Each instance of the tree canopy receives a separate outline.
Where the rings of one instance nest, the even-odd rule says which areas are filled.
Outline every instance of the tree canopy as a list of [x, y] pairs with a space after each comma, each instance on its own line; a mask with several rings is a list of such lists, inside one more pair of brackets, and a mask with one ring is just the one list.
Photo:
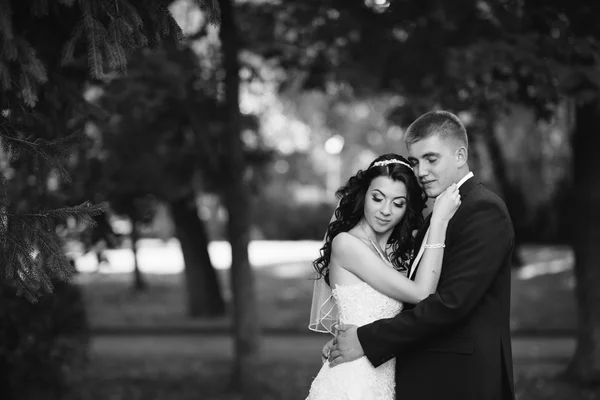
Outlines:
[[[11, 285], [32, 300], [52, 290], [52, 278], [68, 278], [75, 271], [62, 253], [61, 244], [54, 230], [55, 224], [68, 217], [74, 217], [81, 222], [92, 223], [91, 217], [102, 210], [99, 206], [86, 205], [48, 210], [50, 204], [47, 185], [49, 176], [55, 173], [68, 183], [69, 177], [64, 165], [83, 136], [83, 128], [89, 115], [101, 115], [102, 111], [85, 99], [86, 84], [127, 70], [127, 53], [143, 48], [152, 48], [164, 41], [177, 41], [182, 35], [168, 8], [170, 1], [105, 0], [101, 1], [47, 0], [20, 1], [2, 0], [0, 6], [0, 143], [9, 163], [0, 178], [2, 257], [2, 283]], [[219, 18], [218, 1], [196, 1], [205, 10], [210, 21], [216, 22]], [[24, 182], [35, 182], [36, 190], [29, 190], [26, 198], [20, 188]]]

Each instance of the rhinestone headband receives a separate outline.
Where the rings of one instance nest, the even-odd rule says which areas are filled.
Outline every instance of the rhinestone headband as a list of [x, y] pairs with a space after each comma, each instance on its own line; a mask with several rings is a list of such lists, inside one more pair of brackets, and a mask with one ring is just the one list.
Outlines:
[[406, 166], [412, 170], [413, 170], [412, 166], [405, 162], [400, 160], [395, 159], [391, 159], [389, 160], [385, 160], [379, 161], [374, 163], [372, 167], [375, 167], [386, 166], [390, 164], [401, 164]]

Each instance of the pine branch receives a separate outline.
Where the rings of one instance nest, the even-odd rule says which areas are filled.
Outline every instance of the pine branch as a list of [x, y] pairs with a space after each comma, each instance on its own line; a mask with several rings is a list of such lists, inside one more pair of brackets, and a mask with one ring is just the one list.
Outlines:
[[100, 47], [101, 43], [100, 39], [102, 35], [101, 30], [104, 28], [100, 22], [95, 19], [90, 8], [89, 2], [83, 2], [83, 24], [86, 34], [88, 42], [88, 62], [91, 75], [95, 78], [101, 78], [103, 74], [102, 64], [103, 60], [102, 53]]
[[71, 179], [69, 174], [64, 164], [65, 160], [69, 158], [79, 142], [83, 139], [83, 134], [79, 132], [65, 137], [49, 141], [40, 138], [36, 139], [30, 147], [30, 152], [34, 157], [43, 159], [52, 169], [54, 169], [65, 182], [70, 183]]
[[96, 225], [91, 216], [96, 216], [103, 212], [102, 206], [85, 203], [78, 206], [31, 213], [12, 214], [4, 213], [8, 220], [6, 232], [2, 236], [2, 250], [0, 254], [0, 261], [3, 266], [3, 281], [15, 287], [20, 294], [34, 303], [40, 295], [51, 293], [53, 289], [52, 279], [59, 279], [63, 280], [71, 278], [75, 271], [63, 252], [61, 241], [54, 228], [57, 222], [63, 221], [69, 218], [74, 218], [78, 224], [89, 226]]
[[110, 51], [114, 54], [113, 56], [115, 60], [113, 68], [125, 72], [127, 68], [127, 57], [126, 52], [122, 45], [123, 43], [127, 48], [131, 49], [133, 44], [129, 38], [129, 36], [131, 29], [129, 25], [120, 18], [117, 18], [112, 20], [109, 26], [108, 31], [110, 39]]
[[18, 158], [20, 153], [19, 138], [19, 133], [15, 130], [13, 126], [7, 123], [0, 123], [0, 138], [3, 140], [0, 140], [0, 148], [9, 158], [9, 162], [13, 162]]
[[35, 302], [36, 298], [34, 294], [41, 288], [40, 284], [41, 279], [36, 279], [35, 271], [32, 275], [32, 271], [40, 270], [38, 276], [46, 273], [37, 267], [37, 261], [35, 251], [30, 241], [25, 240], [17, 235], [9, 233], [7, 239], [9, 243], [4, 252], [10, 254], [11, 264], [5, 264], [7, 268], [10, 265], [13, 269], [11, 275], [15, 281], [10, 281], [20, 294], [25, 296], [31, 301]]
[[16, 38], [15, 42], [18, 49], [18, 62], [23, 66], [22, 70], [30, 75], [34, 79], [35, 83], [45, 83], [47, 80], [47, 75], [45, 66], [38, 57], [36, 51], [29, 42], [21, 38]]
[[60, 64], [62, 66], [70, 64], [74, 61], [74, 53], [76, 46], [80, 41], [83, 36], [84, 32], [84, 24], [83, 19], [77, 23], [70, 38], [63, 47], [61, 54], [62, 55]]
[[171, 14], [167, 14], [165, 18], [166, 18], [165, 24], [167, 33], [173, 33], [173, 36], [179, 41], [183, 40], [184, 38], [183, 32], [181, 28], [174, 19]]
[[37, 237], [37, 242], [40, 254], [44, 255], [46, 259], [46, 267], [53, 276], [68, 279], [72, 276], [71, 270], [63, 268], [63, 266], [69, 264], [69, 262], [65, 255], [60, 242], [57, 238], [55, 232], [51, 231], [45, 231], [39, 230]]
[[35, 50], [27, 43], [23, 43], [21, 50], [27, 57], [27, 62], [23, 64], [23, 70], [34, 79], [35, 82], [39, 84], [47, 82], [48, 78], [45, 66], [37, 56]]
[[72, 207], [66, 207], [57, 209], [47, 210], [31, 213], [22, 213], [18, 215], [10, 215], [14, 218], [21, 218], [25, 220], [33, 220], [41, 218], [57, 221], [62, 221], [71, 218], [75, 219], [76, 224], [83, 227], [96, 226], [96, 221], [92, 218], [101, 214], [105, 211], [102, 205], [93, 205], [89, 202], [85, 202], [80, 205]]
[[113, 43], [106, 40], [103, 44], [104, 52], [108, 61], [108, 64], [111, 69], [116, 71], [120, 71], [120, 65], [119, 61], [118, 52]]
[[115, 42], [121, 43], [127, 50], [132, 50], [136, 48], [135, 42], [132, 37], [134, 30], [132, 26], [123, 18], [119, 17], [112, 20], [109, 26], [109, 35], [114, 38]]
[[12, 131], [10, 126], [3, 126], [4, 130], [0, 131], [0, 135], [4, 140], [0, 141], [1, 145], [5, 152], [15, 159], [15, 154], [18, 154], [20, 150], [24, 150], [33, 156], [36, 169], [39, 169], [39, 159], [43, 160], [53, 169], [57, 172], [62, 179], [69, 183], [70, 181], [70, 176], [64, 165], [64, 161], [69, 157], [76, 148], [77, 144], [82, 140], [83, 134], [78, 132], [68, 136], [48, 141], [44, 139], [38, 138], [33, 141], [26, 139], [21, 139], [16, 132]]
[[30, 79], [29, 75], [22, 71], [20, 75], [19, 83], [20, 83], [21, 94], [25, 103], [31, 107], [35, 106], [38, 99], [37, 91], [34, 85], [34, 82]]
[[201, 10], [205, 12], [208, 20], [210, 24], [216, 25], [220, 25], [221, 21], [221, 12], [220, 7], [219, 0], [195, 0], [196, 4], [198, 5]]
[[120, 7], [120, 15], [126, 19], [136, 30], [141, 31], [144, 25], [143, 20], [139, 14], [138, 10], [127, 0], [117, 0]]

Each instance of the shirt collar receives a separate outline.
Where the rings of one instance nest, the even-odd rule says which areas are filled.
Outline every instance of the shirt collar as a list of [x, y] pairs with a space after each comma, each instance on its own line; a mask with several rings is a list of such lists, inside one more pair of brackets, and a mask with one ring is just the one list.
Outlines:
[[[474, 176], [473, 172], [471, 171], [461, 179], [457, 184], [457, 188], [460, 188], [466, 181]], [[437, 196], [436, 199], [440, 196], [441, 196], [441, 194]]]
[[457, 188], [460, 188], [461, 185], [469, 179], [473, 177], [474, 175], [472, 171], [471, 171], [461, 179], [457, 184]]

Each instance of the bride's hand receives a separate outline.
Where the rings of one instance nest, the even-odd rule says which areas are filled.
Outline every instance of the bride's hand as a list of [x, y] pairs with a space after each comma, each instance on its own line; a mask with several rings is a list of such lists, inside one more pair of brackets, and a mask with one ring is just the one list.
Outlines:
[[435, 201], [432, 214], [432, 222], [435, 221], [443, 222], [447, 223], [453, 216], [461, 203], [461, 199], [458, 187], [455, 183], [447, 188]]

